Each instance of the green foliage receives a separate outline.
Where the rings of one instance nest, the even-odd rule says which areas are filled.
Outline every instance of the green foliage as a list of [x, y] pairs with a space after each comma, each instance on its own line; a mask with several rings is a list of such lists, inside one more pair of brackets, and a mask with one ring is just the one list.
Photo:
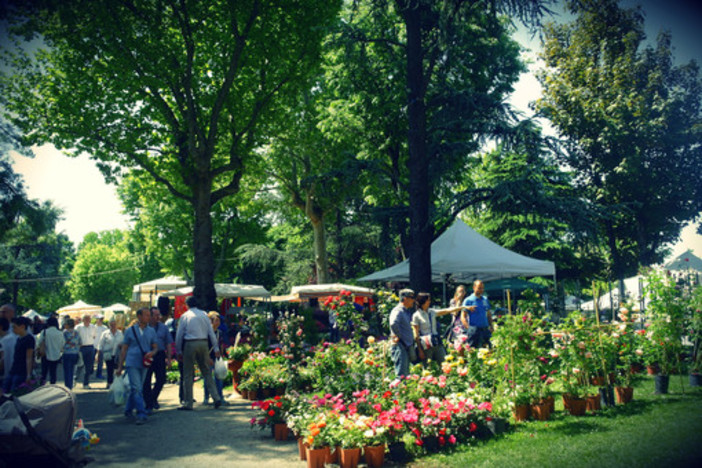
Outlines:
[[650, 300], [647, 309], [647, 335], [648, 341], [647, 351], [650, 361], [658, 363], [662, 375], [669, 375], [680, 369], [682, 348], [682, 338], [684, 331], [684, 321], [687, 304], [680, 291], [671, 279], [658, 272], [651, 272], [647, 277], [646, 291]]
[[88, 234], [80, 245], [69, 283], [69, 288], [74, 299], [105, 306], [118, 302], [127, 302], [131, 295], [133, 285], [138, 283], [139, 277], [138, 269], [140, 259], [133, 255], [128, 246], [128, 235], [118, 230]]
[[622, 278], [636, 271], [639, 265], [647, 266], [661, 261], [667, 243], [677, 240], [684, 221], [696, 218], [702, 208], [702, 189], [689, 181], [702, 179], [702, 157], [700, 115], [701, 88], [697, 63], [674, 67], [670, 34], [664, 32], [658, 36], [655, 46], [644, 48], [644, 17], [641, 9], [621, 9], [616, 0], [596, 0], [585, 2], [567, 2], [568, 11], [577, 17], [571, 24], [547, 26], [544, 30], [543, 55], [546, 66], [539, 78], [544, 88], [544, 95], [537, 103], [537, 110], [551, 121], [565, 140], [561, 162], [576, 171], [576, 185], [581, 195], [602, 211], [601, 230], [608, 240], [609, 263], [615, 277]]

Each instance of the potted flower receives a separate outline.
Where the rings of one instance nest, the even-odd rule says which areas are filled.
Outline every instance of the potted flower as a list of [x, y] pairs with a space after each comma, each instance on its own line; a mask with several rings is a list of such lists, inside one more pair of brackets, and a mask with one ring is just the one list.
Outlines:
[[232, 346], [225, 349], [225, 355], [228, 360], [228, 367], [232, 374], [233, 380], [237, 385], [240, 381], [239, 370], [250, 354], [251, 352], [251, 348], [248, 344]]
[[289, 433], [289, 429], [285, 421], [285, 417], [290, 405], [290, 401], [284, 397], [276, 396], [272, 399], [259, 401], [252, 403], [252, 408], [259, 409], [261, 413], [258, 418], [255, 417], [251, 419], [251, 427], [257, 427], [261, 429], [266, 426], [270, 427], [276, 441], [282, 441], [287, 440]]
[[647, 335], [650, 345], [649, 350], [658, 362], [661, 374], [656, 376], [656, 393], [663, 394], [668, 392], [669, 375], [680, 367], [680, 356], [682, 352], [682, 337], [684, 329], [684, 313], [687, 305], [681, 293], [675, 286], [672, 280], [656, 273], [648, 276], [648, 284], [646, 289], [650, 299], [648, 314], [650, 318], [650, 324]]
[[688, 326], [688, 337], [692, 344], [692, 348], [690, 354], [690, 370], [689, 376], [690, 386], [698, 386], [702, 385], [702, 296], [702, 287], [698, 287], [693, 293], [690, 305], [690, 314]]
[[361, 450], [364, 444], [364, 432], [366, 429], [366, 423], [361, 419], [357, 413], [353, 415], [343, 415], [339, 417], [337, 423], [333, 429], [334, 433], [333, 436], [338, 447], [338, 451], [339, 463], [342, 468], [354, 468], [358, 465], [361, 455]]

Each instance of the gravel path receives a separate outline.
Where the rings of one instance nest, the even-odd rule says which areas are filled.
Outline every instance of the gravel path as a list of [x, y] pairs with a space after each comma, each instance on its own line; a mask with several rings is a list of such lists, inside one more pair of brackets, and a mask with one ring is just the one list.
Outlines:
[[[75, 388], [78, 404], [78, 418], [82, 419], [86, 427], [100, 437], [100, 443], [89, 450], [87, 455], [95, 460], [87, 466], [114, 467], [131, 467], [170, 468], [174, 466], [215, 468], [215, 466], [304, 468], [307, 463], [299, 460], [296, 441], [275, 442], [269, 430], [251, 430], [249, 420], [255, 414], [250, 408], [250, 402], [242, 399], [236, 394], [229, 398], [230, 405], [217, 408], [196, 403], [192, 412], [176, 411], [179, 405], [177, 384], [166, 384], [159, 399], [161, 408], [153, 414], [145, 425], [139, 426], [124, 416], [123, 409], [109, 405], [104, 381], [95, 381], [90, 389]], [[193, 394], [197, 401], [202, 401], [203, 396], [202, 383], [196, 381]]]

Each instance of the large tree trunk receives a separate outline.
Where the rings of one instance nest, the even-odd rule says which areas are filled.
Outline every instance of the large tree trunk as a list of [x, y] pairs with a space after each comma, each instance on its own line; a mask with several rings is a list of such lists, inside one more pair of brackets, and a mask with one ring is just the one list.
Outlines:
[[314, 243], [314, 256], [317, 273], [317, 284], [324, 284], [329, 283], [328, 264], [328, 259], [326, 249], [326, 245], [325, 224], [323, 215], [309, 216], [313, 227]]
[[428, 159], [426, 140], [426, 131], [425, 80], [423, 66], [424, 51], [422, 41], [421, 12], [415, 2], [410, 2], [403, 11], [407, 34], [407, 60], [408, 114], [409, 132], [408, 136], [409, 154], [408, 162], [410, 195], [409, 199], [410, 229], [409, 255], [410, 265], [410, 286], [417, 291], [429, 291], [431, 287], [431, 256], [430, 249], [432, 238], [433, 227], [429, 220], [429, 196], [431, 188], [428, 182]]
[[208, 180], [197, 185], [194, 190], [194, 207], [195, 221], [193, 234], [194, 248], [194, 294], [198, 299], [203, 310], [217, 310], [216, 293], [214, 287], [214, 272], [215, 262], [212, 241], [211, 196], [211, 185]]

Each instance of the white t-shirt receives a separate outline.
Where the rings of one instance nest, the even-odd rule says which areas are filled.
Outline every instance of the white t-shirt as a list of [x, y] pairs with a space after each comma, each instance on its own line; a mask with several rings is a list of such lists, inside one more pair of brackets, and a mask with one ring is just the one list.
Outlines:
[[61, 357], [65, 343], [65, 339], [62, 331], [59, 330], [55, 327], [48, 327], [40, 333], [37, 343], [37, 347], [43, 342], [45, 347], [46, 359], [50, 361], [58, 361]]
[[419, 335], [430, 335], [437, 330], [436, 323], [436, 312], [434, 308], [430, 308], [425, 311], [421, 309], [415, 311], [412, 317], [412, 325], [417, 325], [419, 328]]
[[75, 331], [80, 335], [81, 339], [81, 346], [95, 345], [96, 339], [96, 326], [90, 323], [87, 327], [82, 323], [75, 327]]

